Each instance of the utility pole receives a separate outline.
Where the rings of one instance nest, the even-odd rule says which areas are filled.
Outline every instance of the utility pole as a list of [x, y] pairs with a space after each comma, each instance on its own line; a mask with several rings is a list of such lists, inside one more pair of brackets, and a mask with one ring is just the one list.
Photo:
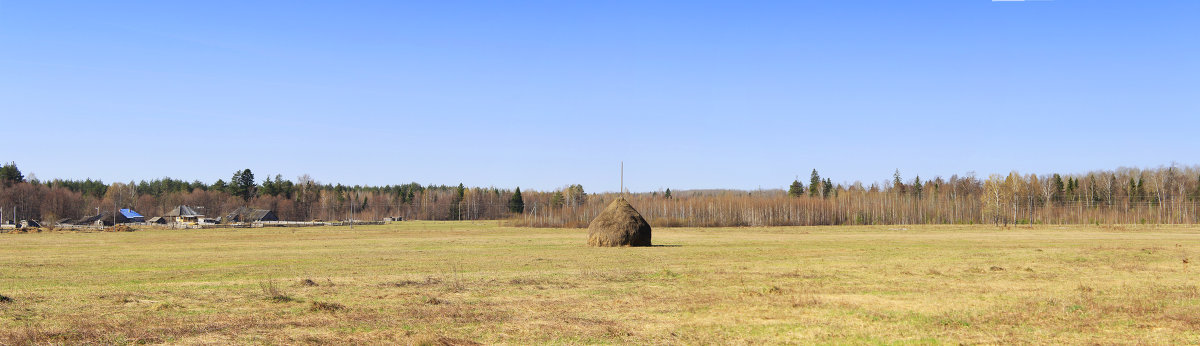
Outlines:
[[624, 198], [625, 196], [625, 190], [623, 186], [623, 161], [621, 161], [620, 180], [620, 189], [621, 197]]

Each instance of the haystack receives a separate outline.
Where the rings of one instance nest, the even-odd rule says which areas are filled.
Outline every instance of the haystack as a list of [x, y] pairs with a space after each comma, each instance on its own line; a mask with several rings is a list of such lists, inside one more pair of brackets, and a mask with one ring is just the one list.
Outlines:
[[588, 228], [589, 232], [588, 245], [604, 247], [633, 246], [651, 246], [651, 227], [635, 209], [623, 198], [617, 198], [590, 223]]

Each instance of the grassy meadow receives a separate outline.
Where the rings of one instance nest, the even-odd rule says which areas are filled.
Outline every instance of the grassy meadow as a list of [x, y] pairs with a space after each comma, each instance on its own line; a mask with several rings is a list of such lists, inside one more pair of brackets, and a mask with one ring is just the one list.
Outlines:
[[0, 234], [0, 296], [0, 340], [0, 344], [92, 343], [253, 344], [356, 343], [445, 344], [616, 343], [695, 344], [834, 343], [1200, 343], [1200, 228], [1172, 226], [1040, 226], [1034, 229], [981, 226], [875, 226], [735, 228], [655, 228], [652, 248], [586, 248], [586, 230], [499, 227], [496, 222], [404, 222], [381, 226], [184, 230], [145, 229], [126, 233], [63, 233]]

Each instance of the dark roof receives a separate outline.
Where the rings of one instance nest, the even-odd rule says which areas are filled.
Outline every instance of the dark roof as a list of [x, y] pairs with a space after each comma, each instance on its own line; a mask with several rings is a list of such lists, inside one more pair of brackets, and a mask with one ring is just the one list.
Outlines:
[[252, 220], [259, 221], [263, 221], [267, 216], [271, 214], [271, 210], [256, 209], [251, 213], [250, 218]]
[[188, 206], [180, 205], [167, 213], [163, 216], [173, 216], [177, 217], [181, 216], [192, 217], [196, 217], [205, 216], [202, 213], [204, 209], [203, 207], [197, 207], [193, 208]]
[[129, 218], [125, 217], [125, 215], [120, 213], [115, 213], [111, 211], [103, 211], [99, 214], [83, 218], [73, 223], [75, 224], [82, 225], [89, 225], [101, 220], [105, 225], [111, 225], [115, 221], [118, 223], [122, 223], [129, 222]]
[[243, 222], [254, 221], [277, 220], [272, 211], [263, 209], [252, 209], [244, 206], [236, 209], [229, 213], [224, 219], [229, 222]]
[[82, 218], [73, 223], [78, 224], [89, 224], [93, 223], [98, 220], [99, 220], [104, 217], [101, 213], [96, 215]]

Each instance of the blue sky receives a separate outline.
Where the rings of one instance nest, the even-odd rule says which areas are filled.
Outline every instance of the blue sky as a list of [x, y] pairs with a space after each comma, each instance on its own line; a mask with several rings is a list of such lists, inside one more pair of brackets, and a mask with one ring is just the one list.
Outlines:
[[0, 1], [0, 158], [42, 178], [96, 178], [115, 182], [168, 176], [210, 182], [246, 167], [258, 174], [311, 175], [319, 181], [378, 185], [410, 182], [549, 189], [580, 182], [589, 191], [616, 191], [619, 162], [625, 161], [627, 186], [636, 191], [699, 188], [778, 188], [816, 168], [836, 182], [887, 180], [896, 168], [906, 177], [960, 174], [1074, 172], [1130, 166], [1199, 163], [1200, 93], [1200, 1], [1067, 0], [1029, 2], [955, 1], [541, 1], [537, 2], [165, 1]]

